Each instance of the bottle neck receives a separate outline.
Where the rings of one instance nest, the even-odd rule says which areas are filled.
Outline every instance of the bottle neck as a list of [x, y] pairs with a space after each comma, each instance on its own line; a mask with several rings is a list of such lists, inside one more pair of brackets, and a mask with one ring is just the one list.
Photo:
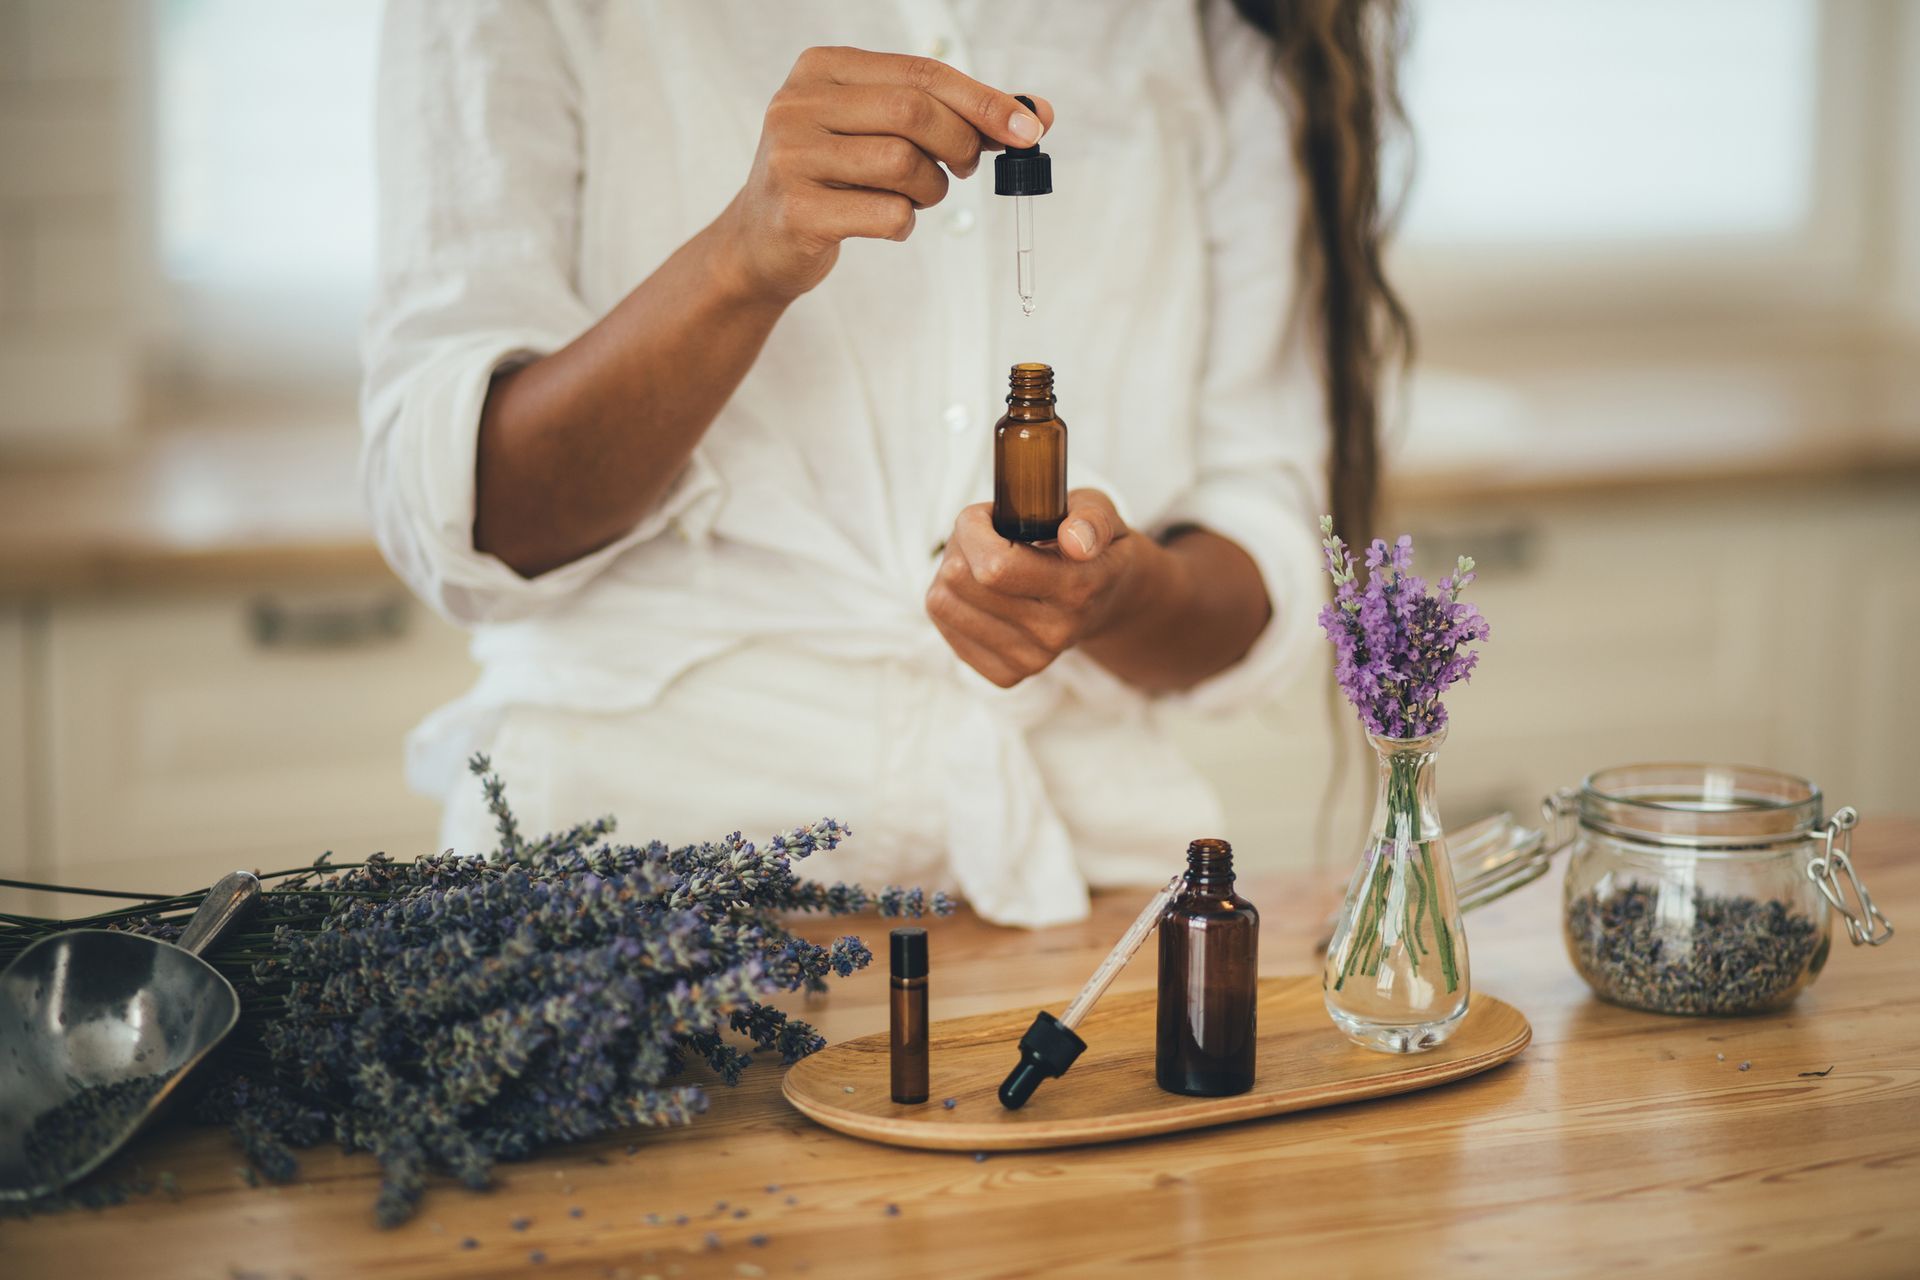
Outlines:
[[1220, 839], [1204, 839], [1191, 842], [1188, 852], [1187, 884], [1191, 890], [1209, 896], [1230, 894], [1235, 886], [1231, 844]]
[[1377, 754], [1377, 790], [1369, 841], [1401, 850], [1410, 850], [1437, 837], [1442, 829], [1435, 799], [1436, 752], [1446, 736], [1444, 730], [1420, 739], [1395, 739], [1369, 734], [1369, 740]]
[[1009, 417], [1019, 420], [1042, 421], [1054, 418], [1053, 371], [1050, 366], [1038, 363], [1022, 363], [1011, 367], [1009, 391], [1006, 400], [1009, 407]]

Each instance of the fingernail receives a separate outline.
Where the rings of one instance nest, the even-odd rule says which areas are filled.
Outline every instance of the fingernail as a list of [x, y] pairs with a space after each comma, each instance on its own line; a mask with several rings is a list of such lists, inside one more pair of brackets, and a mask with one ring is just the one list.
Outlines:
[[1037, 117], [1024, 111], [1017, 111], [1010, 116], [1009, 131], [1024, 145], [1030, 145], [1038, 140], [1041, 134], [1041, 126]]
[[1065, 536], [1071, 538], [1084, 556], [1092, 553], [1094, 546], [1094, 532], [1090, 524], [1083, 520], [1075, 520], [1067, 525], [1063, 532]]

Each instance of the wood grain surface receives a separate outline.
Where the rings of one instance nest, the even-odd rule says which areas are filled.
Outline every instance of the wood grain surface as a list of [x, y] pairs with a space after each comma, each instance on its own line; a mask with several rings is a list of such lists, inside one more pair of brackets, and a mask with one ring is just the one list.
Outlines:
[[1258, 1041], [1254, 1088], [1230, 1097], [1191, 1097], [1168, 1094], [1155, 1084], [1156, 991], [1134, 991], [1107, 996], [1078, 1029], [1088, 1048], [1065, 1076], [1042, 1084], [1028, 1105], [1013, 1112], [998, 1104], [997, 1087], [1019, 1059], [1017, 1044], [1033, 1021], [1033, 1006], [937, 1022], [930, 1029], [930, 1097], [924, 1104], [902, 1105], [891, 1099], [889, 1035], [883, 1032], [831, 1046], [786, 1072], [784, 1097], [804, 1114], [830, 1128], [879, 1143], [930, 1150], [1001, 1151], [1094, 1144], [1170, 1133], [1377, 1098], [1448, 1083], [1505, 1063], [1524, 1049], [1531, 1034], [1524, 1015], [1496, 998], [1475, 990], [1467, 1017], [1443, 1046], [1416, 1055], [1390, 1055], [1356, 1046], [1334, 1028], [1325, 1010], [1319, 975], [1263, 978], [1257, 1006]]
[[[1094, 1147], [974, 1156], [883, 1147], [822, 1129], [783, 1102], [778, 1070], [754, 1070], [689, 1129], [617, 1135], [502, 1168], [496, 1190], [476, 1194], [436, 1181], [413, 1223], [383, 1232], [372, 1221], [377, 1174], [370, 1157], [308, 1152], [298, 1186], [249, 1187], [227, 1134], [176, 1125], [143, 1138], [130, 1158], [150, 1173], [171, 1172], [178, 1191], [95, 1212], [0, 1223], [0, 1275], [8, 1280], [137, 1278], [640, 1277], [1241, 1277], [1663, 1275], [1691, 1277], [1913, 1277], [1920, 1257], [1920, 821], [1866, 821], [1856, 834], [1855, 863], [1902, 933], [1877, 950], [1837, 945], [1826, 972], [1787, 1012], [1750, 1019], [1666, 1018], [1600, 1003], [1577, 978], [1562, 951], [1559, 871], [1468, 918], [1474, 981], [1523, 1010], [1535, 1030], [1530, 1048], [1505, 1067], [1438, 1089], [1235, 1125]], [[1138, 908], [1142, 894], [1101, 895], [1087, 923], [1038, 933], [999, 930], [962, 916], [933, 923], [932, 1013], [940, 1019], [1016, 1006], [1060, 1008]], [[1295, 881], [1247, 886], [1263, 915], [1262, 961], [1273, 974], [1312, 970], [1311, 941], [1336, 889]], [[885, 1029], [887, 980], [880, 964], [811, 1005], [809, 1014], [835, 1042]], [[1151, 947], [1121, 977], [1115, 992], [1152, 986]], [[814, 933], [883, 935], [879, 922], [826, 921]]]

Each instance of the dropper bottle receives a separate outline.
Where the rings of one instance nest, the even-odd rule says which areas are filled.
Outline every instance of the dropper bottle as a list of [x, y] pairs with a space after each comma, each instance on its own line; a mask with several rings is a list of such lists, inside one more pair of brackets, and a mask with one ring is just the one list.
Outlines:
[[[1016, 282], [1023, 313], [1031, 317], [1035, 309], [1033, 197], [1050, 194], [1052, 190], [1050, 157], [1035, 144], [1030, 147], [1005, 149], [995, 160], [995, 194], [1015, 197], [1016, 243]], [[1032, 98], [1017, 94], [1015, 99], [1030, 111], [1035, 110]]]
[[1032, 544], [1054, 541], [1067, 512], [1067, 427], [1058, 415], [1051, 366], [1037, 362], [1024, 362], [1011, 367], [1006, 413], [996, 424], [993, 449], [994, 489], [991, 520], [995, 532], [1007, 540]]

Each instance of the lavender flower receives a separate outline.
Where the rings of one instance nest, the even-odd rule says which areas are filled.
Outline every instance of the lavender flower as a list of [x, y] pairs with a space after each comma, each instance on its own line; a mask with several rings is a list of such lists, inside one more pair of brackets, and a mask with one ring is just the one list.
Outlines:
[[[680, 1078], [698, 1060], [731, 1085], [763, 1054], [790, 1064], [824, 1046], [819, 1033], [764, 1001], [776, 992], [815, 991], [870, 964], [872, 951], [851, 934], [824, 946], [796, 937], [785, 924], [790, 912], [920, 914], [954, 909], [944, 896], [891, 887], [881, 892], [801, 880], [794, 863], [837, 846], [849, 829], [829, 819], [753, 844], [737, 834], [685, 848], [614, 843], [611, 818], [536, 839], [524, 836], [485, 757], [471, 761], [498, 825], [499, 848], [486, 860], [437, 854], [406, 863], [377, 854], [358, 866], [334, 867], [323, 859], [267, 891], [252, 923], [208, 954], [239, 988], [246, 1015], [198, 1109], [201, 1119], [229, 1124], [254, 1167], [276, 1182], [296, 1175], [294, 1150], [328, 1139], [377, 1156], [384, 1176], [375, 1212], [385, 1226], [411, 1217], [433, 1171], [478, 1189], [488, 1185], [496, 1162], [625, 1127], [687, 1124], [708, 1106], [705, 1088]], [[103, 923], [156, 935], [174, 934], [199, 895], [186, 895], [160, 909], [124, 910]], [[41, 929], [0, 923], [0, 963]]]
[[1412, 539], [1404, 534], [1391, 546], [1377, 538], [1363, 556], [1368, 578], [1363, 588], [1346, 544], [1334, 533], [1331, 517], [1322, 517], [1323, 549], [1336, 594], [1319, 614], [1319, 621], [1336, 650], [1335, 677], [1370, 733], [1391, 738], [1419, 738], [1437, 732], [1447, 724], [1447, 712], [1440, 696], [1451, 686], [1469, 678], [1479, 655], [1465, 646], [1488, 638], [1489, 628], [1477, 607], [1458, 598], [1475, 577], [1473, 559], [1463, 556], [1433, 590], [1414, 572]]

